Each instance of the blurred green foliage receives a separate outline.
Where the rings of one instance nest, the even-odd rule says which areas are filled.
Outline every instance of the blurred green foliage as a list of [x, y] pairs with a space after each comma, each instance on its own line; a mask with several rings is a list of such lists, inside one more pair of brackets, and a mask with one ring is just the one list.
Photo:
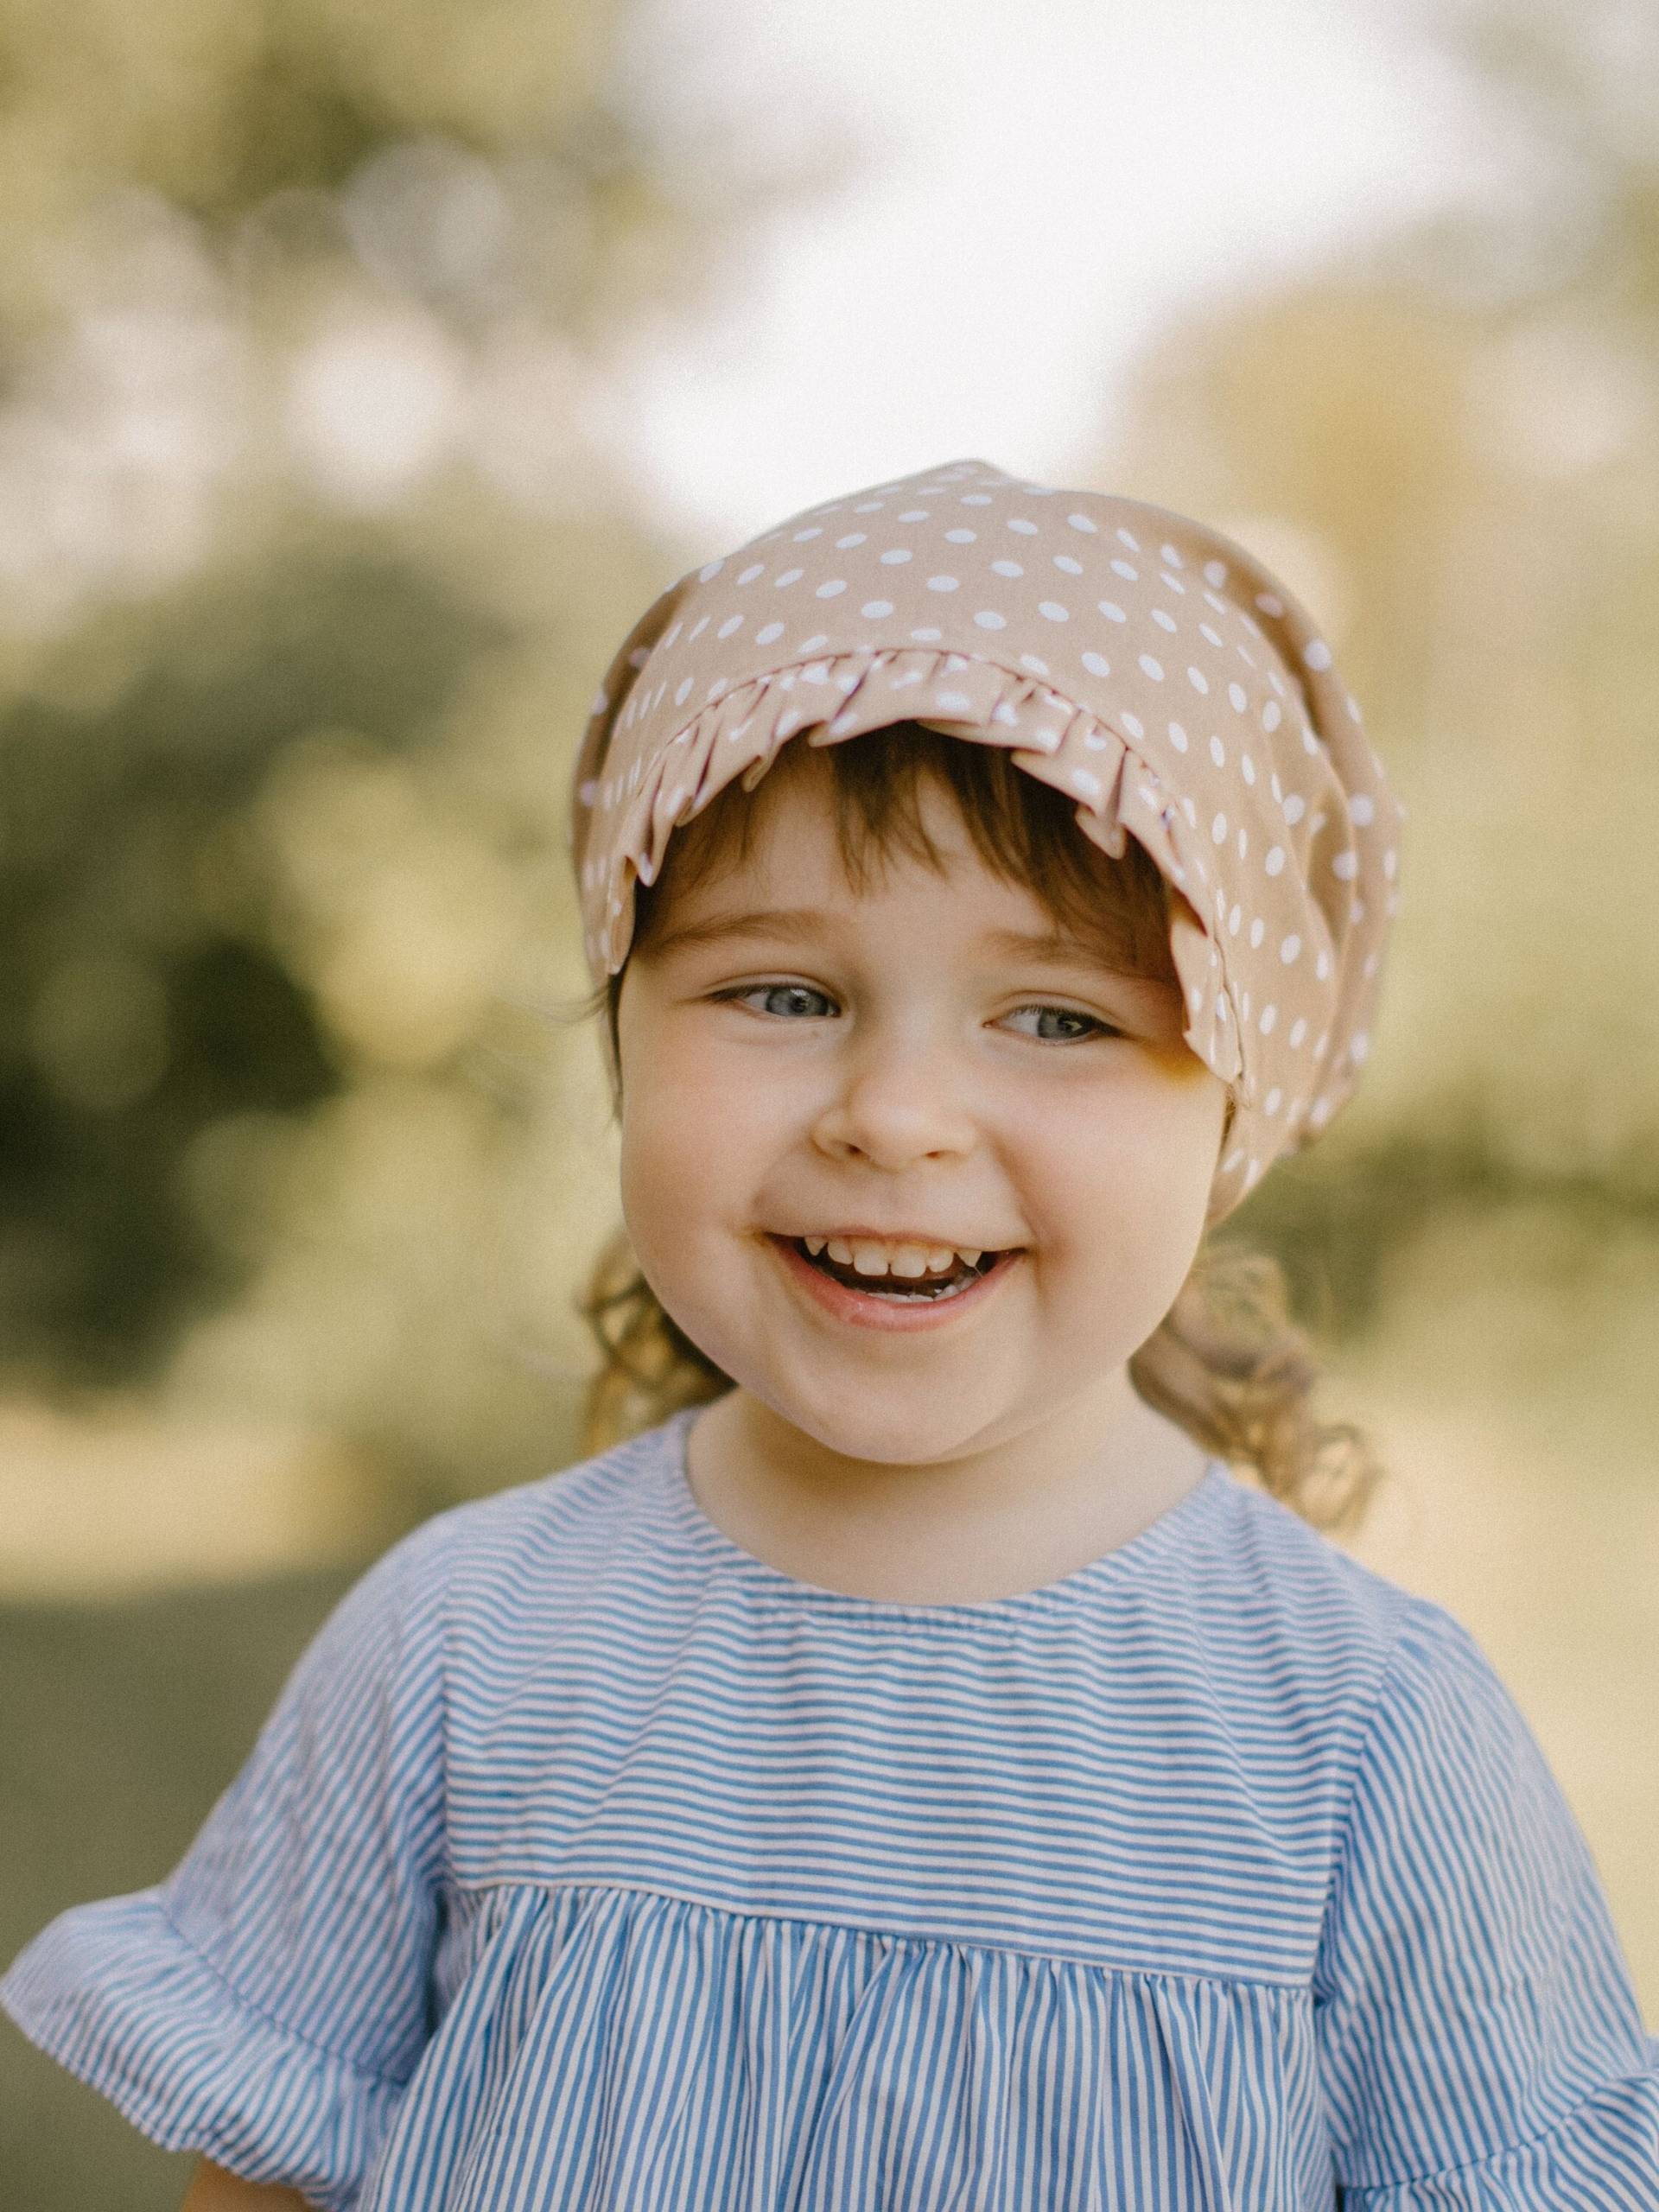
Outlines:
[[569, 769], [596, 676], [634, 610], [690, 557], [638, 522], [610, 365], [636, 331], [690, 311], [715, 283], [739, 221], [833, 178], [842, 150], [828, 143], [758, 156], [739, 130], [679, 159], [670, 51], [654, 57], [610, 1], [459, 11], [424, 0], [366, 12], [337, 0], [225, 10], [171, 0], [143, 13], [93, 0], [68, 41], [38, 5], [0, 4], [9, 220], [0, 238], [0, 1389], [60, 1402], [135, 1388], [179, 1419], [232, 1412], [340, 1434], [385, 1482], [388, 1533], [446, 1497], [544, 1467], [567, 1443], [587, 1339], [570, 1299], [607, 1199], [570, 1166], [571, 1077], [592, 1046], [546, 1017], [586, 984], [564, 847]]
[[[0, 1203], [7, 1225], [0, 1321], [10, 1357], [50, 1387], [86, 1376], [120, 1381], [146, 1371], [188, 1321], [243, 1287], [254, 1255], [212, 1239], [190, 1208], [176, 1171], [198, 1135], [235, 1115], [302, 1116], [348, 1082], [302, 972], [283, 959], [255, 897], [239, 932], [195, 893], [204, 855], [250, 809], [282, 751], [317, 725], [347, 727], [398, 753], [425, 740], [469, 659], [506, 632], [405, 569], [342, 548], [184, 595], [154, 626], [142, 671], [115, 702], [79, 714], [40, 696], [14, 701], [0, 726], [7, 785], [5, 869], [0, 875], [0, 999], [29, 1019], [5, 1058], [0, 1109]], [[214, 648], [207, 665], [195, 648], [205, 634]]]

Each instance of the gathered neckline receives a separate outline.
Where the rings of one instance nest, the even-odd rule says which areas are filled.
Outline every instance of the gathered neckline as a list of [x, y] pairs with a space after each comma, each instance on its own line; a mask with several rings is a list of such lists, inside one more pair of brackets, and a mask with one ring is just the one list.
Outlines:
[[1155, 1560], [1179, 1542], [1190, 1525], [1202, 1520], [1233, 1480], [1224, 1462], [1211, 1457], [1196, 1483], [1133, 1536], [1063, 1576], [1032, 1589], [987, 1600], [908, 1603], [875, 1599], [805, 1581], [762, 1560], [729, 1536], [705, 1513], [690, 1484], [688, 1432], [702, 1405], [685, 1407], [669, 1419], [664, 1458], [666, 1488], [677, 1518], [708, 1564], [720, 1567], [761, 1592], [804, 1608], [817, 1608], [838, 1617], [903, 1623], [992, 1624], [1038, 1615], [1078, 1603]]

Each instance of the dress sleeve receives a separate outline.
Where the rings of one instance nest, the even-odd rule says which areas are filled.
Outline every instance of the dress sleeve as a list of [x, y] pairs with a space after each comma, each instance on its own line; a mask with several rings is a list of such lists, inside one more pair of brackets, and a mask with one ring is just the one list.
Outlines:
[[295, 1665], [244, 1766], [216, 1802], [181, 1862], [156, 1886], [67, 1909], [19, 1952], [0, 1984], [0, 2004], [25, 2034], [166, 2150], [195, 2150], [249, 2181], [289, 2185], [328, 2212], [348, 2212], [408, 2075], [431, 2032], [429, 1992], [443, 1859], [443, 1566], [454, 1516], [446, 1511], [398, 1541], [342, 1596]]
[[1520, 1709], [1468, 1630], [1437, 1605], [1414, 1597], [1387, 1667], [1357, 1758], [1313, 1980], [1319, 2067], [1344, 2212], [1659, 2212], [1659, 2042], [1645, 2034], [1630, 1977], [1587, 1844]]

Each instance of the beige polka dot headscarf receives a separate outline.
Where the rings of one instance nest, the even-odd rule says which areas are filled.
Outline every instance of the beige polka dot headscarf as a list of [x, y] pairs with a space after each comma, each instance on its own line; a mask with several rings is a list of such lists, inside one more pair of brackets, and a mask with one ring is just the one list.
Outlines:
[[792, 734], [822, 745], [905, 719], [1011, 750], [1020, 768], [1076, 798], [1079, 829], [1115, 858], [1135, 838], [1172, 886], [1170, 949], [1186, 1004], [1185, 1042], [1234, 1093], [1234, 1116], [1210, 1198], [1210, 1225], [1233, 1210], [1277, 1156], [1310, 1143], [1352, 1092], [1365, 1057], [1384, 941], [1395, 911], [1400, 808], [1316, 625], [1291, 594], [1243, 548], [1202, 524], [1136, 499], [1029, 483], [971, 458], [841, 496], [797, 515], [674, 582], [639, 620], [607, 670], [579, 749], [571, 828], [588, 958], [596, 984], [622, 967], [632, 937], [634, 878], [654, 882], [670, 834], [741, 772], [750, 791]]

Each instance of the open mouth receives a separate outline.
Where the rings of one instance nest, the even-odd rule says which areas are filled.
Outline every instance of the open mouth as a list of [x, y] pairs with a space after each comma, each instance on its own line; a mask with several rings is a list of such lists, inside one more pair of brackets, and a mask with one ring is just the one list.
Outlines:
[[919, 1277], [861, 1274], [855, 1267], [830, 1259], [826, 1251], [813, 1255], [803, 1238], [781, 1238], [813, 1269], [863, 1294], [882, 1298], [897, 1304], [937, 1302], [961, 1295], [1014, 1254], [1013, 1249], [982, 1252], [977, 1263], [970, 1265], [956, 1256], [949, 1271], [936, 1274], [931, 1272]]

